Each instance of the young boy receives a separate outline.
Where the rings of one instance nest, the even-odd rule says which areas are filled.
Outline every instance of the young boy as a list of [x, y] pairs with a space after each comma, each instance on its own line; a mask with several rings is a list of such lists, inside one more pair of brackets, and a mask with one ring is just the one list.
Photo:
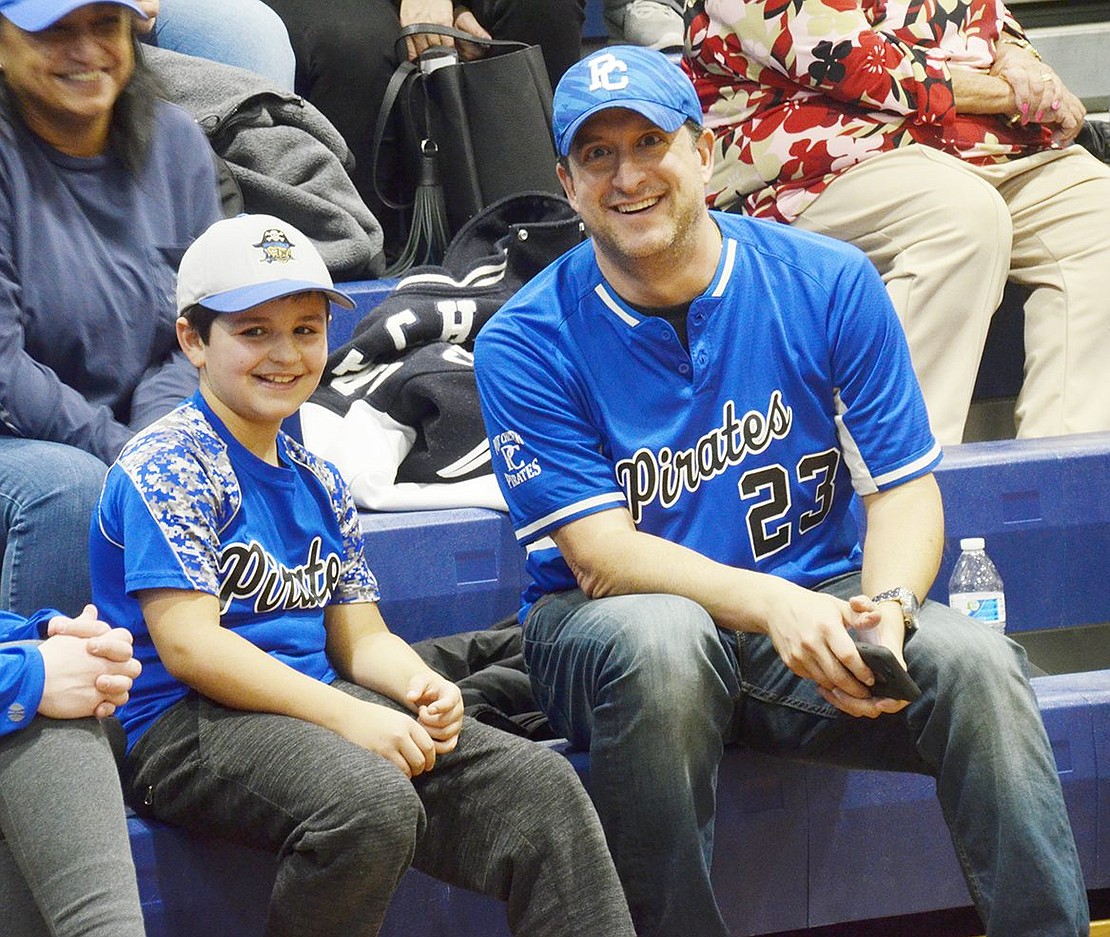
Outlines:
[[396, 885], [410, 863], [437, 877], [507, 900], [510, 928], [518, 935], [633, 935], [630, 918], [595, 814], [572, 769], [551, 751], [463, 718], [461, 693], [388, 630], [377, 609], [378, 587], [363, 557], [357, 514], [339, 473], [282, 433], [279, 427], [315, 389], [325, 363], [329, 301], [350, 307], [306, 236], [275, 217], [255, 215], [219, 221], [196, 241], [182, 259], [178, 285], [178, 341], [200, 373], [200, 391], [134, 439], [111, 468], [90, 534], [95, 599], [105, 618], [130, 628], [144, 670], [120, 716], [129, 736], [123, 784], [136, 809], [162, 820], [274, 850], [281, 855], [266, 935], [376, 935]]

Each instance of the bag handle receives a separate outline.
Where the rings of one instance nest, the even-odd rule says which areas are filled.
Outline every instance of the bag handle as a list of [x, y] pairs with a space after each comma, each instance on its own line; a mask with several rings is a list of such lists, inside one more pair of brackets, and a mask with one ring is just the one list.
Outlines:
[[517, 51], [531, 47], [527, 43], [511, 40], [484, 39], [454, 28], [432, 23], [414, 23], [402, 28], [395, 44], [395, 52], [400, 63], [396, 68], [387, 85], [377, 117], [372, 141], [370, 174], [376, 194], [383, 204], [394, 210], [406, 209], [411, 203], [398, 203], [383, 194], [378, 185], [378, 163], [380, 147], [392, 112], [403, 86], [410, 75], [419, 71], [419, 64], [407, 59], [404, 43], [409, 36], [430, 33], [454, 38], [461, 41], [470, 42], [489, 48], [498, 48], [507, 51]]
[[379, 152], [389, 120], [401, 90], [409, 76], [420, 70], [416, 63], [403, 59], [393, 73], [386, 87], [375, 125], [371, 149], [370, 176], [374, 186], [375, 193], [382, 203], [394, 210], [405, 209], [410, 203], [398, 203], [386, 196], [380, 189], [378, 181], [378, 170]]
[[422, 34], [432, 34], [451, 37], [457, 40], [482, 46], [488, 49], [498, 48], [507, 51], [511, 50], [515, 51], [529, 48], [528, 43], [512, 40], [485, 39], [455, 28], [432, 23], [414, 23], [402, 28], [398, 38], [395, 43], [395, 54], [398, 61], [404, 61], [408, 58], [404, 46], [405, 40], [410, 36]]

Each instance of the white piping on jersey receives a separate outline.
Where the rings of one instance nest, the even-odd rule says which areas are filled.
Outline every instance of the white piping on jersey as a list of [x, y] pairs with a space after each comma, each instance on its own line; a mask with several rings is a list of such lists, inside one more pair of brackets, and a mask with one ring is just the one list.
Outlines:
[[620, 492], [612, 492], [586, 499], [556, 510], [521, 528], [516, 531], [516, 540], [521, 541], [526, 540], [531, 534], [574, 514], [602, 505], [609, 504], [625, 506], [626, 502], [625, 495]]
[[843, 419], [843, 415], [846, 411], [838, 389], [834, 389], [835, 424], [837, 435], [847, 468], [848, 468], [853, 488], [857, 494], [861, 496], [874, 493], [878, 490], [871, 477], [859, 447]]
[[598, 283], [594, 290], [596, 294], [609, 309], [613, 312], [627, 325], [634, 327], [639, 324], [639, 321], [621, 308], [619, 304], [611, 297], [605, 287], [605, 283]]
[[558, 550], [557, 546], [551, 537], [544, 537], [524, 546], [526, 556], [530, 556], [534, 552], [552, 550]]
[[[721, 297], [728, 287], [734, 269], [737, 249], [737, 242], [732, 238], [724, 240], [724, 247], [725, 259], [719, 280], [710, 295], [715, 298]], [[638, 325], [639, 321], [625, 311], [609, 293], [603, 281], [593, 288], [595, 293], [605, 305], [627, 325], [634, 327]]]
[[875, 484], [880, 488], [903, 477], [913, 474], [936, 459], [941, 450], [939, 443], [935, 443], [927, 453], [912, 462], [897, 469], [875, 478]]
[[724, 241], [725, 257], [725, 261], [719, 281], [710, 295], [716, 299], [723, 295], [728, 286], [735, 264], [736, 253], [737, 249], [737, 242], [731, 238]]

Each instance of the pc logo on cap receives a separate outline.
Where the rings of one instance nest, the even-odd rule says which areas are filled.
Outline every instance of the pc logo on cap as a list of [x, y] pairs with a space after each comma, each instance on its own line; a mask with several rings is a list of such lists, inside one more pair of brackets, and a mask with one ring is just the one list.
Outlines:
[[177, 307], [179, 314], [197, 303], [217, 313], [240, 312], [268, 301], [300, 293], [322, 292], [332, 301], [346, 308], [354, 308], [355, 303], [346, 293], [336, 290], [325, 263], [310, 240], [293, 226], [271, 215], [242, 214], [234, 218], [217, 221], [198, 237], [185, 253], [179, 267], [177, 286]]
[[558, 154], [565, 157], [569, 152], [575, 135], [584, 122], [599, 111], [613, 107], [626, 108], [637, 112], [666, 132], [673, 132], [689, 119], [700, 126], [703, 120], [700, 104], [692, 83], [682, 70], [662, 53], [645, 47], [620, 45], [607, 47], [575, 63], [561, 78], [555, 91], [553, 105], [553, 128]]

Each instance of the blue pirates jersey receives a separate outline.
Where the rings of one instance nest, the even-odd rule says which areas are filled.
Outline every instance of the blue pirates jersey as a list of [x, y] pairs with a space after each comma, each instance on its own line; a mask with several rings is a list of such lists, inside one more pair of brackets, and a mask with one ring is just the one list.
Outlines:
[[270, 465], [243, 448], [198, 394], [134, 438], [111, 468], [90, 530], [90, 554], [94, 601], [105, 621], [130, 629], [143, 670], [119, 715], [132, 744], [163, 711], [187, 693], [188, 688], [171, 676], [160, 661], [135, 596], [137, 590], [168, 588], [208, 593], [220, 598], [221, 624], [299, 671], [329, 683], [335, 676], [325, 654], [324, 608], [331, 603], [378, 601], [377, 583], [365, 562], [356, 508], [337, 471], [281, 433], [277, 439], [281, 466]]
[[736, 567], [774, 574], [807, 587], [861, 567], [862, 554], [852, 500], [928, 473], [940, 459], [902, 331], [877, 272], [862, 253], [849, 245], [770, 222], [714, 212], [724, 245], [714, 279], [688, 310], [689, 352], [665, 319], [638, 314], [605, 283], [589, 242], [577, 247], [525, 285], [478, 334], [475, 370], [496, 470], [533, 581], [525, 594], [525, 607], [544, 593], [572, 588], [577, 584], [548, 534], [591, 512], [627, 507], [637, 528]]

